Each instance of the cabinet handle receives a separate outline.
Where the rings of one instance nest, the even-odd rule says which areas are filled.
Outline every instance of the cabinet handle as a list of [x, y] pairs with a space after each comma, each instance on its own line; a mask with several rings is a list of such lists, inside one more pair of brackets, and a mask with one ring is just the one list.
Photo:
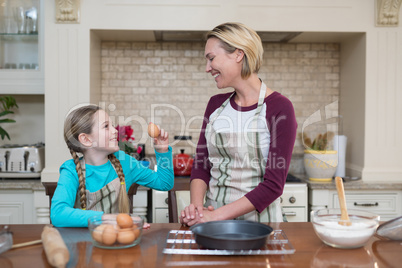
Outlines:
[[296, 216], [296, 212], [284, 212], [283, 215], [286, 216]]
[[168, 204], [168, 198], [166, 198], [165, 201], [166, 204]]
[[372, 203], [360, 203], [354, 202], [354, 206], [360, 206], [367, 207], [378, 206], [378, 202]]

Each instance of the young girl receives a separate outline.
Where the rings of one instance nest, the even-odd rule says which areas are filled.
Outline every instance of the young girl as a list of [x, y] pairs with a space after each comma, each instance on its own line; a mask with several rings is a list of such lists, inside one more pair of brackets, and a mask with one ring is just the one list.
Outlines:
[[[127, 194], [130, 186], [134, 183], [162, 191], [168, 191], [173, 187], [174, 177], [172, 159], [172, 150], [168, 143], [168, 133], [160, 128], [160, 135], [154, 139], [154, 144], [158, 171], [156, 172], [144, 167], [134, 158], [119, 150], [117, 138], [118, 133], [110, 121], [108, 114], [97, 106], [89, 105], [73, 110], [65, 120], [64, 131], [64, 137], [73, 159], [66, 161], [60, 168], [60, 177], [52, 201], [50, 217], [53, 225], [57, 227], [88, 227], [88, 218], [94, 215], [98, 215], [114, 213], [129, 213], [129, 200]], [[82, 153], [81, 157], [76, 153]]]

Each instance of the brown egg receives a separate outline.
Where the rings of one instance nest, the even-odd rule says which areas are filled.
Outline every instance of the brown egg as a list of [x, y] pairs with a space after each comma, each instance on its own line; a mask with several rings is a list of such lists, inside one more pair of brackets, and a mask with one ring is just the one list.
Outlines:
[[148, 128], [148, 132], [149, 136], [153, 138], [157, 138], [159, 136], [160, 132], [159, 128], [158, 127], [158, 126], [151, 122], [150, 124], [149, 122]]
[[135, 223], [133, 227], [133, 232], [135, 236], [135, 240], [136, 239], [140, 236], [141, 232], [141, 231]]
[[108, 245], [112, 245], [116, 242], [117, 236], [117, 232], [113, 225], [108, 225], [104, 228], [102, 238], [103, 244]]
[[126, 228], [124, 229], [120, 229], [117, 236], [117, 241], [122, 244], [128, 244], [132, 243], [135, 239], [135, 235], [132, 229], [133, 228]]
[[133, 226], [133, 219], [127, 214], [121, 213], [117, 215], [116, 220], [117, 223], [120, 228], [129, 228]]
[[102, 224], [98, 226], [93, 230], [92, 235], [93, 239], [98, 242], [101, 243], [102, 243], [103, 240], [102, 239], [103, 231], [107, 225], [103, 224]]

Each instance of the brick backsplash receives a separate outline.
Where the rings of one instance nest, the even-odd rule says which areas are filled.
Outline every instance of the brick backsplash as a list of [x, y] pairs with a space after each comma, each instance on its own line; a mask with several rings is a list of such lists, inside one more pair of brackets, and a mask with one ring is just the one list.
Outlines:
[[[231, 89], [221, 90], [217, 89], [212, 75], [205, 73], [204, 42], [109, 42], [102, 42], [101, 59], [102, 69], [101, 100], [116, 124], [133, 126], [136, 142], [147, 144], [146, 152], [152, 155], [150, 140], [145, 133], [149, 120], [158, 124], [168, 131], [173, 145], [175, 135], [191, 135], [193, 146], [197, 143], [203, 114], [208, 101], [211, 96], [219, 93], [231, 91]], [[264, 43], [264, 61], [258, 76], [272, 89], [288, 97], [294, 106], [298, 124], [298, 134], [303, 131], [312, 137], [328, 130], [336, 132], [338, 123], [338, 106], [340, 81], [339, 70], [340, 45], [336, 43]], [[294, 147], [294, 155], [303, 154], [304, 147], [299, 136]]]

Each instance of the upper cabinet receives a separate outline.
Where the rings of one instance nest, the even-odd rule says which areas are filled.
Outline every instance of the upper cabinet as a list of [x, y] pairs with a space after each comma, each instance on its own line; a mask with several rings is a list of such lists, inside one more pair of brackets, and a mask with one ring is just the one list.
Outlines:
[[44, 79], [43, 56], [43, 27], [41, 18], [43, 14], [43, 3], [39, 0], [0, 0], [0, 94], [44, 94]]

